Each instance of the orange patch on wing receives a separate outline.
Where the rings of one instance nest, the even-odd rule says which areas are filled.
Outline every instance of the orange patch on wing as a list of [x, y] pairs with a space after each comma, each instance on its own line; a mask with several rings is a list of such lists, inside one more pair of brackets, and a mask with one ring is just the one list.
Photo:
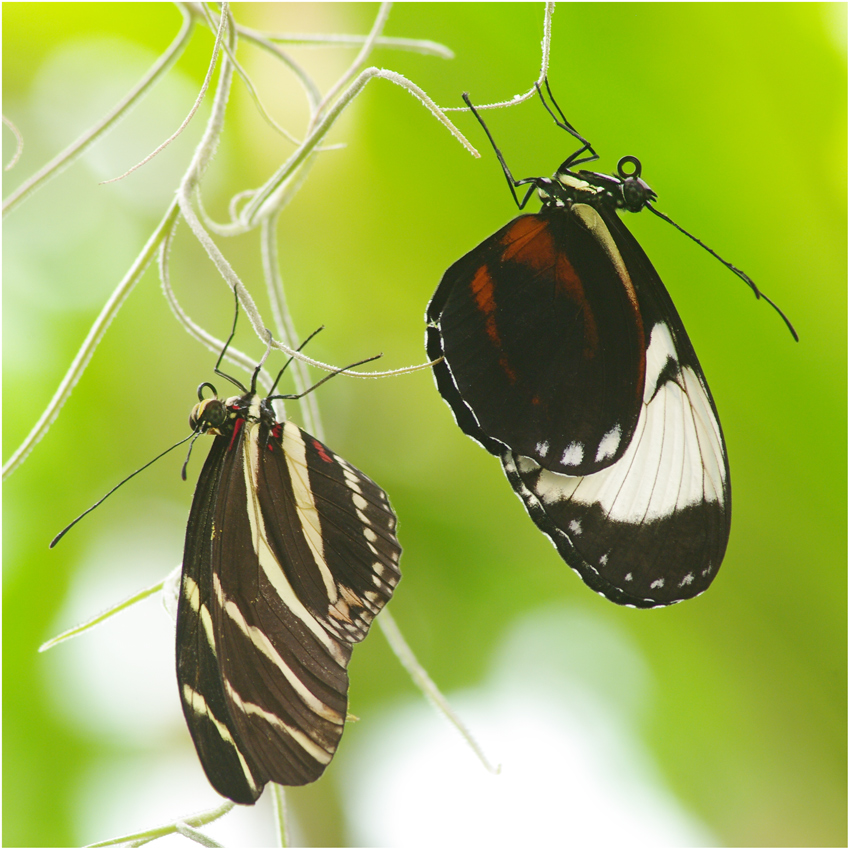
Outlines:
[[553, 241], [546, 222], [535, 216], [524, 216], [515, 220], [501, 238], [501, 243], [506, 246], [501, 259], [527, 265], [536, 270], [544, 269], [553, 265], [555, 257], [555, 251]]
[[470, 285], [471, 290], [474, 295], [478, 309], [485, 314], [492, 314], [495, 310], [495, 302], [493, 290], [493, 280], [490, 275], [488, 267], [485, 263], [477, 269]]
[[506, 247], [501, 259], [523, 265], [535, 271], [551, 270], [556, 287], [577, 301], [583, 300], [583, 287], [579, 276], [572, 265], [566, 253], [557, 249], [547, 223], [534, 216], [526, 216], [516, 220], [503, 236], [501, 241]]
[[[470, 285], [478, 310], [486, 316], [485, 330], [494, 347], [498, 349], [502, 349], [502, 342], [497, 325], [495, 316], [496, 304], [494, 293], [494, 282], [489, 272], [487, 265], [483, 264], [476, 271]], [[510, 365], [503, 353], [499, 359], [499, 365], [511, 383], [515, 383], [517, 379], [516, 373]]]
[[504, 355], [499, 358], [499, 364], [511, 383], [516, 383], [517, 377], [516, 373], [508, 362], [507, 358]]
[[576, 271], [565, 255], [561, 255], [558, 260], [555, 278], [556, 291], [562, 293], [576, 303], [581, 311], [584, 336], [584, 356], [589, 359], [596, 356], [599, 345], [599, 330], [596, 318], [585, 295], [584, 287]]
[[584, 300], [584, 288], [578, 274], [568, 258], [565, 254], [560, 254], [555, 265], [555, 281], [557, 289], [564, 292], [569, 295], [572, 299], [580, 302]]
[[486, 264], [477, 269], [470, 285], [471, 290], [475, 298], [477, 308], [486, 316], [486, 332], [495, 346], [501, 347], [501, 340], [496, 323], [495, 316], [496, 304], [494, 296], [493, 281]]
[[525, 216], [515, 220], [500, 240], [506, 247], [501, 259], [520, 264], [536, 272], [548, 272], [554, 285], [554, 297], [565, 297], [579, 306], [582, 313], [585, 342], [585, 356], [594, 357], [599, 345], [598, 326], [587, 301], [582, 281], [566, 253], [557, 249], [547, 221], [535, 216]]

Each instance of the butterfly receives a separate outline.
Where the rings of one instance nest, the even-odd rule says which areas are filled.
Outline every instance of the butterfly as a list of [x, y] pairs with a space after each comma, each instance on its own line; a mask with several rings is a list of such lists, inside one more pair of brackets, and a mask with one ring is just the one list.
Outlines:
[[[248, 387], [219, 369], [236, 329], [238, 299], [233, 328], [215, 367], [216, 374], [236, 385], [241, 394], [222, 399], [210, 382], [201, 383], [189, 423], [192, 433], [163, 453], [206, 434], [214, 438], [197, 483], [187, 525], [177, 607], [176, 666], [179, 693], [187, 725], [206, 776], [219, 793], [237, 803], [254, 804], [268, 782], [299, 786], [316, 780], [334, 757], [347, 718], [348, 666], [354, 644], [364, 639], [372, 622], [391, 597], [400, 577], [397, 520], [384, 490], [362, 472], [289, 420], [279, 421], [272, 403], [276, 399], [298, 399], [334, 375], [336, 371], [299, 395], [274, 395], [282, 370], [266, 396], [256, 392], [261, 360]], [[160, 455], [120, 483], [55, 537], [51, 547], [75, 524], [125, 482], [159, 459]]]
[[[635, 156], [622, 157], [613, 176], [576, 168], [599, 157], [558, 108], [546, 84], [557, 116], [539, 94], [556, 123], [582, 144], [551, 177], [514, 179], [487, 127], [465, 93], [464, 99], [488, 135], [520, 210], [536, 191], [543, 205], [539, 212], [518, 216], [451, 266], [445, 273], [426, 310], [426, 347], [438, 389], [463, 431], [500, 459], [506, 476], [534, 522], [549, 537], [564, 560], [592, 589], [616, 603], [638, 607], [665, 606], [703, 593], [715, 578], [727, 548], [731, 519], [731, 490], [728, 457], [717, 409], [703, 371], [674, 304], [647, 255], [619, 217], [619, 212], [646, 209], [670, 221], [651, 205], [657, 196], [641, 177], [642, 165]], [[763, 297], [749, 278], [703, 245]], [[515, 189], [529, 185], [522, 201]]]

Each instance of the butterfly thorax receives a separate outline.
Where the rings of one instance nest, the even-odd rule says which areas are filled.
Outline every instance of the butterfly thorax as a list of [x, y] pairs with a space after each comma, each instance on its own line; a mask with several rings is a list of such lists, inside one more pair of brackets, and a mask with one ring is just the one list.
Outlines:
[[541, 178], [537, 181], [538, 195], [545, 206], [570, 208], [574, 203], [584, 203], [596, 208], [621, 209], [638, 212], [649, 202], [656, 198], [656, 193], [639, 176], [639, 166], [635, 174], [622, 177], [586, 171], [574, 172], [562, 166], [552, 178]]

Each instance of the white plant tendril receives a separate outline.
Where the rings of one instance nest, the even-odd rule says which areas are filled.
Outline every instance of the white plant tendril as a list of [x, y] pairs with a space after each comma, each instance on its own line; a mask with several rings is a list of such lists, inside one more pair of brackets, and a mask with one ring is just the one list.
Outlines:
[[[430, 41], [382, 36], [391, 6], [381, 5], [368, 35], [340, 34], [318, 35], [262, 32], [238, 24], [228, 3], [221, 4], [216, 18], [204, 4], [177, 3], [182, 19], [178, 34], [138, 84], [96, 124], [23, 183], [4, 201], [3, 214], [10, 213], [106, 134], [146, 96], [179, 59], [198, 30], [208, 27], [215, 35], [205, 80], [186, 118], [169, 138], [114, 181], [142, 168], [189, 126], [212, 86], [210, 115], [171, 201], [147, 241], [101, 309], [48, 405], [3, 468], [4, 478], [14, 471], [48, 430], [84, 372], [106, 330], [150, 263], [157, 258], [163, 293], [176, 319], [190, 335], [217, 354], [224, 342], [195, 322], [179, 304], [170, 277], [169, 254], [177, 225], [182, 217], [228, 287], [236, 291], [242, 309], [262, 344], [268, 344], [268, 327], [275, 328], [272, 346], [295, 358], [292, 368], [296, 394], [311, 386], [307, 365], [330, 371], [337, 368], [293, 350], [299, 338], [287, 302], [277, 254], [277, 226], [282, 212], [305, 182], [317, 157], [329, 149], [321, 144], [337, 120], [372, 80], [386, 80], [406, 90], [475, 157], [478, 153], [445, 114], [467, 108], [441, 108], [417, 84], [396, 72], [368, 64], [375, 49], [405, 50], [446, 59], [454, 56], [448, 48]], [[216, 223], [204, 212], [201, 195], [204, 174], [221, 139], [233, 75], [244, 82], [259, 112], [295, 148], [261, 187], [236, 191], [229, 206], [230, 221]], [[291, 75], [304, 93], [310, 114], [302, 132], [280, 126], [270, 117], [246, 72], [236, 63], [240, 42], [260, 49], [279, 62], [281, 73]], [[271, 308], [272, 324], [265, 322], [254, 299], [214, 239], [241, 234], [258, 230], [264, 281]], [[359, 47], [356, 57], [324, 95], [308, 73], [286, 53], [287, 44], [318, 48]], [[432, 702], [457, 726], [488, 770], [494, 770], [413, 655], [387, 611], [381, 624], [397, 656]], [[95, 846], [124, 842], [134, 847], [175, 831], [202, 844], [209, 840], [196, 830], [232, 809], [231, 802], [209, 812]], [[161, 589], [161, 582], [43, 645], [44, 650], [87, 630]], [[325, 440], [314, 394], [300, 400], [303, 424], [309, 432]], [[553, 4], [546, 4], [540, 81], [547, 71]], [[256, 361], [232, 346], [227, 349], [226, 359], [250, 372]], [[429, 363], [389, 371], [345, 372], [351, 376], [377, 378], [429, 367]], [[534, 85], [528, 93], [503, 102], [476, 107], [486, 109], [512, 105], [534, 94]], [[281, 838], [286, 838], [283, 796], [277, 800]], [[260, 380], [268, 387], [271, 381], [263, 374]], [[213, 87], [216, 66], [220, 71]]]

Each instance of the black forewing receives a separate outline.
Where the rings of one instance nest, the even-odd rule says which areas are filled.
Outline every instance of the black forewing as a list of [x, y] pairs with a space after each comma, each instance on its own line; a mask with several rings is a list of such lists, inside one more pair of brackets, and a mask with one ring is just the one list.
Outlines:
[[177, 677], [184, 714], [200, 760], [210, 782], [219, 793], [239, 803], [253, 803], [259, 795], [265, 781], [250, 754], [242, 745], [231, 717], [220, 668], [221, 649], [213, 627], [214, 598], [212, 573], [213, 542], [220, 540], [220, 528], [215, 525], [217, 499], [221, 488], [234, 482], [239, 486], [239, 468], [234, 474], [234, 466], [241, 468], [241, 451], [229, 451], [230, 436], [217, 436], [214, 441], [197, 483], [187, 526], [177, 620]]
[[[259, 507], [263, 494], [256, 491], [265, 484], [253, 476], [251, 466], [266, 453], [257, 436], [267, 427], [248, 422], [241, 468], [234, 471], [232, 486], [222, 490], [216, 512], [222, 524], [220, 545], [214, 547], [212, 565], [221, 582], [216, 633], [221, 646], [221, 669], [233, 721], [243, 745], [260, 767], [264, 780], [286, 785], [300, 785], [316, 780], [330, 761], [342, 735], [346, 711], [350, 648], [330, 636], [305, 609], [280, 570], [280, 559], [294, 557], [291, 547], [285, 554], [275, 549], [270, 527], [265, 524]], [[296, 539], [302, 534], [300, 526], [280, 516], [280, 527], [274, 530], [286, 539]], [[296, 560], [293, 569], [306, 568]]]
[[549, 207], [534, 215], [519, 216], [452, 266], [444, 276], [428, 308], [426, 344], [430, 359], [446, 358], [433, 367], [438, 388], [453, 411], [461, 429], [499, 456], [507, 447], [555, 471], [586, 475], [613, 463], [625, 452], [637, 421], [644, 378], [644, 329], [628, 279], [615, 265], [598, 238], [569, 209]]
[[[390, 598], [400, 576], [398, 564], [401, 549], [395, 534], [397, 521], [384, 491], [364, 474], [290, 421], [267, 434], [265, 448], [261, 459], [259, 497], [272, 548], [280, 554], [279, 563], [299, 599], [332, 635], [347, 643], [363, 640], [373, 619]], [[283, 535], [282, 529], [297, 527], [302, 533]]]
[[728, 458], [716, 408], [699, 362], [666, 289], [642, 249], [613, 211], [599, 210], [631, 273], [648, 336], [647, 375], [642, 414], [627, 453], [612, 466], [584, 478], [552, 474], [517, 453], [506, 452], [501, 459], [508, 479], [537, 525], [550, 537], [563, 558], [594, 589], [617, 603], [648, 607], [673, 603], [702, 593], [714, 579], [724, 555], [730, 531], [731, 499]]

